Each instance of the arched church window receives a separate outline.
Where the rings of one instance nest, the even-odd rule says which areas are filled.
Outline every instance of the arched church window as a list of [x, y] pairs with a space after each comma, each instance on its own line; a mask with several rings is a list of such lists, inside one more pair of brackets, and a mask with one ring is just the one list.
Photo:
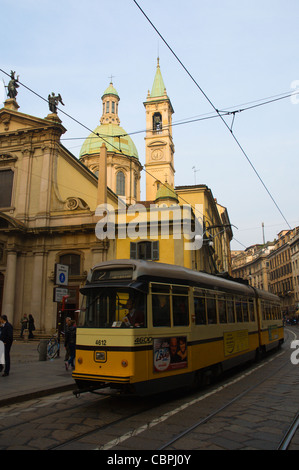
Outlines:
[[61, 255], [58, 263], [69, 266], [69, 276], [80, 275], [80, 263], [81, 259], [80, 255], [72, 253], [66, 253], [68, 254]]
[[115, 103], [113, 100], [112, 102], [111, 105], [112, 103], [112, 108], [111, 112], [114, 113], [115, 113]]
[[124, 196], [125, 194], [125, 173], [124, 175], [123, 171], [119, 171], [116, 176], [116, 194]]
[[1, 171], [0, 172], [0, 207], [4, 208], [5, 207], [9, 207], [11, 206], [11, 202], [13, 183], [14, 172], [11, 170], [3, 170]]
[[153, 116], [153, 131], [156, 133], [161, 133], [162, 131], [162, 117], [160, 113], [156, 112]]
[[108, 100], [106, 103], [106, 113], [109, 113], [109, 106], [110, 102]]

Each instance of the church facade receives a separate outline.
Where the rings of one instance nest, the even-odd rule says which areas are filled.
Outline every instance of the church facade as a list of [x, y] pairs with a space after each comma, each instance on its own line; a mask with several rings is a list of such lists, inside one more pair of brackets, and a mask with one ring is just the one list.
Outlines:
[[[80, 308], [80, 288], [85, 282], [88, 270], [94, 265], [108, 259], [138, 258], [170, 263], [210, 272], [230, 271], [230, 252], [229, 245], [232, 235], [227, 210], [216, 202], [210, 189], [204, 185], [175, 187], [174, 145], [172, 138], [172, 120], [173, 108], [167, 95], [158, 61], [152, 90], [144, 103], [146, 118], [145, 155], [146, 201], [140, 201], [140, 183], [143, 167], [132, 139], [120, 125], [118, 110], [120, 98], [111, 82], [102, 96], [102, 113], [100, 123], [85, 141], [77, 158], [62, 145], [60, 138], [66, 132], [54, 106], [45, 118], [39, 118], [20, 112], [16, 97], [11, 94], [0, 111], [0, 313], [6, 314], [17, 330], [20, 326], [20, 320], [24, 313], [33, 314], [37, 331], [49, 333], [64, 319], [60, 317], [62, 296], [55, 274], [55, 265], [68, 265], [67, 307], [63, 314], [76, 318], [76, 310]], [[189, 242], [183, 234], [183, 206], [189, 206], [188, 218], [192, 231], [199, 221], [202, 228], [200, 246], [191, 249], [185, 248]], [[96, 229], [106, 220], [107, 212], [98, 209], [106, 207], [114, 222], [113, 236], [99, 236]], [[165, 213], [169, 231], [166, 237], [162, 227]], [[138, 230], [130, 232], [133, 222]]]

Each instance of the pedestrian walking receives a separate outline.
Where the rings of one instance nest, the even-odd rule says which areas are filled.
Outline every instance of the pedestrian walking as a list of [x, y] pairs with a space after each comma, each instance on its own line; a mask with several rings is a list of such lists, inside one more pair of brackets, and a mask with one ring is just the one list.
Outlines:
[[32, 332], [35, 331], [35, 327], [34, 320], [33, 316], [30, 313], [29, 316], [28, 325], [29, 333], [29, 337], [30, 339], [34, 338], [34, 336]]
[[23, 336], [24, 330], [28, 328], [28, 318], [26, 313], [24, 313], [23, 317], [21, 319], [21, 330], [20, 337], [23, 338]]
[[68, 346], [70, 355], [68, 360], [66, 363], [66, 369], [68, 370], [70, 365], [74, 370], [74, 363], [76, 347], [76, 324], [74, 320], [72, 320], [71, 323], [70, 327], [68, 328], [67, 337], [68, 335], [67, 342]]
[[65, 357], [64, 359], [66, 367], [67, 369], [67, 363], [70, 356], [69, 344], [68, 343], [69, 337], [68, 333], [70, 326], [71, 328], [72, 321], [71, 317], [66, 317], [65, 322], [64, 338], [65, 353]]
[[10, 352], [11, 346], [13, 342], [13, 326], [8, 322], [7, 317], [6, 315], [1, 315], [0, 318], [0, 324], [2, 325], [1, 336], [1, 340], [3, 341], [4, 345], [4, 353], [5, 363], [4, 372], [1, 377], [5, 377], [9, 375], [10, 369]]
[[5, 361], [5, 350], [3, 341], [1, 339], [2, 328], [2, 324], [0, 324], [0, 373], [1, 373], [4, 367]]

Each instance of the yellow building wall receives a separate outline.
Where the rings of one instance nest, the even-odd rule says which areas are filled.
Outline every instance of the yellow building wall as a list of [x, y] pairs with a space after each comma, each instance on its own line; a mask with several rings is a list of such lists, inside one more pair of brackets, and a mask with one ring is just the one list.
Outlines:
[[[115, 255], [116, 259], [130, 259], [130, 242], [151, 241], [159, 241], [159, 258], [158, 262], [183, 266], [192, 269], [193, 265], [194, 251], [190, 251], [186, 249], [186, 245], [188, 245], [188, 240], [185, 239], [183, 233], [181, 233], [181, 238], [173, 237], [171, 226], [169, 232], [169, 237], [161, 236], [160, 229], [157, 237], [151, 237], [149, 226], [148, 224], [147, 237], [142, 237], [130, 238], [128, 235], [128, 230], [126, 230], [127, 238], [120, 238], [116, 237], [115, 242]], [[142, 219], [149, 224], [150, 219], [148, 210], [146, 214]], [[127, 216], [127, 229], [129, 223], [133, 221], [134, 217]], [[116, 216], [116, 222], [119, 220]]]
[[[82, 172], [78, 171], [78, 166], [76, 168], [71, 165], [69, 161], [64, 158], [58, 158], [57, 169], [57, 183], [59, 190], [60, 197], [64, 201], [69, 197], [78, 197], [83, 199], [87, 204], [92, 211], [96, 210], [97, 204], [97, 187], [94, 181], [90, 180], [86, 176], [86, 172]], [[67, 178], [64, 176], [67, 175]]]

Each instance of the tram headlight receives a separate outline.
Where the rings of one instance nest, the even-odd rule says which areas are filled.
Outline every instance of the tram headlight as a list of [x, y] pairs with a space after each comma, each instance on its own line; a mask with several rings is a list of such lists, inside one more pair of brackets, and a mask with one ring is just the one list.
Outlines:
[[122, 360], [121, 363], [122, 367], [127, 367], [128, 365], [128, 361], [126, 360]]
[[78, 357], [78, 359], [77, 360], [80, 365], [84, 362], [83, 361], [82, 357]]

